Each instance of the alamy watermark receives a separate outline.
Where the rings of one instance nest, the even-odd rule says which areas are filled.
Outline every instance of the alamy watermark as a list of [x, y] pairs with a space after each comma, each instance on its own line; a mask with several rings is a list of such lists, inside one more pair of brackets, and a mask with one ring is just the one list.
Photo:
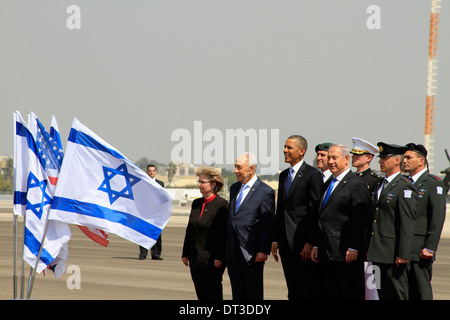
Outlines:
[[67, 278], [66, 283], [67, 288], [71, 290], [76, 289], [81, 289], [81, 270], [79, 266], [75, 265], [70, 265], [69, 267], [68, 265], [66, 272], [72, 274]]
[[171, 142], [179, 142], [172, 148], [171, 155], [171, 161], [175, 163], [181, 163], [199, 165], [203, 164], [210, 165], [214, 164], [219, 165], [234, 165], [236, 158], [245, 152], [251, 152], [257, 157], [259, 170], [261, 174], [273, 175], [279, 170], [279, 129], [259, 129], [249, 128], [245, 130], [241, 128], [220, 130], [216, 128], [209, 128], [204, 130], [202, 121], [194, 121], [193, 131], [185, 128], [179, 128], [174, 130], [171, 135]]

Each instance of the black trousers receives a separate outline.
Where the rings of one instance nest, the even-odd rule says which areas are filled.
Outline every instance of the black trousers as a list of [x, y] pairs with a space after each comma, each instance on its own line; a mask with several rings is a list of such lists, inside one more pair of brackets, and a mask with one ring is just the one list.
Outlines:
[[291, 250], [287, 244], [279, 248], [280, 257], [288, 290], [288, 300], [301, 300], [322, 299], [324, 294], [323, 273], [319, 265], [311, 260], [307, 261], [302, 261], [300, 254], [298, 251]]
[[249, 262], [245, 260], [239, 245], [235, 247], [236, 257], [227, 262], [227, 267], [232, 290], [232, 296], [233, 300], [263, 300], [264, 291], [263, 284], [263, 278], [264, 262], [255, 262], [255, 256]]
[[345, 261], [335, 261], [325, 260], [320, 263], [323, 270], [325, 289], [325, 298], [329, 300], [364, 300], [365, 296], [364, 261], [355, 261], [347, 264]]
[[197, 296], [198, 300], [223, 300], [223, 293], [222, 278], [225, 268], [223, 265], [221, 268], [216, 268], [212, 266], [208, 268], [198, 268], [190, 267], [191, 278], [192, 278]]
[[[153, 247], [151, 249], [151, 256], [154, 257], [160, 257], [162, 250], [162, 242], [161, 233]], [[139, 258], [144, 259], [146, 258], [148, 254], [148, 250], [145, 248], [141, 246], [139, 246], [140, 251]]]

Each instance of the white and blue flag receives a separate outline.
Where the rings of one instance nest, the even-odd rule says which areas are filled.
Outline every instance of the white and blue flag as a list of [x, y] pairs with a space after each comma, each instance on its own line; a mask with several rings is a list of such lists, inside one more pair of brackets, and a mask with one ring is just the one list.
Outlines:
[[116, 149], [110, 145], [74, 118], [66, 149], [65, 155], [50, 213], [50, 219], [60, 220], [69, 223], [100, 229], [120, 236], [146, 248], [152, 248], [170, 218], [172, 209], [172, 199], [169, 193]]
[[[94, 228], [89, 228], [85, 226], [78, 225], [79, 229], [87, 236], [94, 241], [103, 246], [107, 247], [109, 243], [108, 234], [102, 230]], [[52, 116], [51, 126], [50, 131], [50, 137], [56, 141], [56, 144], [60, 151], [60, 157], [58, 157], [59, 167], [62, 163], [63, 157], [63, 148], [58, 126], [57, 124], [56, 117]], [[59, 175], [59, 169], [58, 171], [58, 177]]]
[[[46, 268], [59, 262], [54, 269], [55, 277], [59, 278], [65, 271], [65, 261], [68, 257], [68, 242], [70, 238], [70, 230], [67, 224], [57, 221], [49, 221], [48, 216], [56, 184], [49, 179], [46, 168], [52, 167], [57, 151], [53, 152], [52, 145], [47, 133], [33, 113], [29, 121], [30, 130], [23, 120], [19, 112], [16, 112], [16, 148], [22, 148], [22, 163], [17, 163], [16, 174], [27, 177], [26, 192], [21, 191], [21, 203], [25, 205], [26, 211], [24, 234], [24, 246], [23, 259], [40, 273]], [[39, 252], [41, 252], [39, 262], [38, 260]], [[26, 140], [26, 149], [24, 147]]]
[[26, 210], [26, 205], [27, 185], [29, 170], [29, 165], [28, 138], [33, 136], [28, 136], [26, 133], [28, 127], [21, 115], [18, 111], [14, 113], [14, 172], [13, 187], [14, 191], [13, 200], [13, 210], [15, 215], [20, 216], [25, 216]]

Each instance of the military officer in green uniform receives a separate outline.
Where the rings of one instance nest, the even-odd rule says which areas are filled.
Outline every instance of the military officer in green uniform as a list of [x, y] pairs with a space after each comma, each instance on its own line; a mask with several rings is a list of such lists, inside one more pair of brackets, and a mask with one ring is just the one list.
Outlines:
[[408, 300], [409, 296], [407, 271], [414, 238], [415, 222], [415, 213], [417, 202], [417, 191], [410, 181], [401, 174], [400, 165], [402, 164], [405, 147], [396, 145], [379, 142], [379, 162], [381, 171], [386, 174], [385, 178], [380, 180], [372, 192], [373, 214], [373, 221], [367, 259], [380, 269], [374, 276], [379, 278], [378, 295], [381, 300]]
[[357, 172], [355, 174], [361, 177], [367, 184], [369, 188], [370, 193], [378, 181], [381, 177], [370, 169], [370, 164], [372, 160], [376, 153], [378, 153], [378, 148], [370, 143], [362, 139], [355, 137], [352, 138], [353, 147], [350, 153], [352, 153], [352, 166], [357, 168]]
[[417, 145], [413, 143], [407, 144], [403, 162], [405, 171], [409, 173], [410, 179], [418, 191], [418, 203], [416, 209], [416, 221], [410, 265], [409, 282], [409, 292], [411, 300], [432, 300], [433, 296], [431, 283], [432, 271], [432, 264], [435, 259], [435, 253], [437, 249], [444, 223], [446, 211], [446, 197], [444, 189], [444, 185], [441, 179], [429, 173], [427, 169], [427, 149], [422, 145]]

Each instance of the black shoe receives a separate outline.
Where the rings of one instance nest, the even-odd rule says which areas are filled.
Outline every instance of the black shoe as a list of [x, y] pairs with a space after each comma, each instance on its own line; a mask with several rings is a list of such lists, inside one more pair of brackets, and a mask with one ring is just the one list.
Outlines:
[[141, 256], [139, 256], [138, 260], [145, 260], [146, 258], [147, 257]]
[[152, 256], [152, 260], [163, 260], [163, 258], [159, 256]]

